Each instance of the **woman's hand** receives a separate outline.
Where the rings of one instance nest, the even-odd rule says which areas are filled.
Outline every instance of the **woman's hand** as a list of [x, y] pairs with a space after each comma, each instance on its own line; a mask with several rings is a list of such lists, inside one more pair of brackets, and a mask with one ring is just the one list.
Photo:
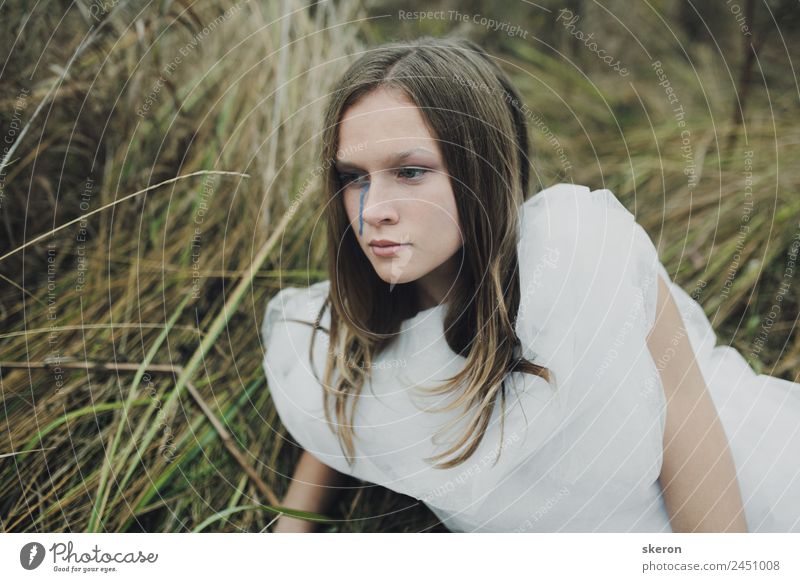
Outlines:
[[[291, 483], [282, 503], [287, 508], [316, 513], [323, 513], [327, 510], [339, 493], [338, 486], [344, 484], [350, 477], [335, 470], [317, 459], [307, 451], [304, 451], [296, 467]], [[273, 533], [307, 533], [317, 531], [320, 523], [294, 517], [284, 514], [276, 522]]]
[[318, 525], [317, 523], [307, 520], [291, 517], [287, 515], [282, 515], [277, 521], [273, 529], [273, 533], [311, 533], [317, 531]]

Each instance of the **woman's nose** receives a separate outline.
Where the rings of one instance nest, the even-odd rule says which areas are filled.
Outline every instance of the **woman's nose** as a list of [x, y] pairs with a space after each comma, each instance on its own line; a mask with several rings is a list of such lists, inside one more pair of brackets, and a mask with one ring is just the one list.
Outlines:
[[387, 176], [382, 176], [378, 173], [371, 176], [371, 180], [361, 187], [359, 204], [361, 220], [372, 225], [376, 225], [388, 220], [393, 221], [397, 219], [397, 213], [395, 201], [395, 195], [390, 181]]

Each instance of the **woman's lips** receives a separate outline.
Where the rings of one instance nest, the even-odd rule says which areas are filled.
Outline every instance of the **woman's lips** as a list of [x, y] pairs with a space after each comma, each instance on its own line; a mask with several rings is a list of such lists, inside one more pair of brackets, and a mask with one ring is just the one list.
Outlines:
[[390, 257], [395, 255], [402, 248], [406, 247], [410, 243], [404, 243], [400, 244], [388, 246], [384, 246], [370, 245], [372, 250], [373, 254], [379, 257]]

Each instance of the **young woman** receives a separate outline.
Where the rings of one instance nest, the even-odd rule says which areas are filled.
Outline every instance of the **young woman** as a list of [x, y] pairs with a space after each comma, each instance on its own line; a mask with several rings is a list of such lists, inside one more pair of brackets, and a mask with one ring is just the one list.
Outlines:
[[[529, 166], [525, 105], [505, 74], [479, 46], [466, 40], [428, 38], [370, 49], [350, 67], [333, 91], [325, 119], [322, 149], [330, 279], [302, 288], [286, 287], [268, 302], [262, 332], [265, 343], [264, 367], [275, 406], [289, 433], [305, 450], [284, 503], [288, 507], [320, 512], [328, 506], [336, 485], [349, 475], [420, 499], [453, 531], [800, 531], [800, 385], [754, 373], [736, 350], [720, 345], [700, 306], [669, 278], [648, 235], [609, 190], [559, 183], [528, 198]], [[282, 516], [275, 531], [311, 531], [314, 524]]]

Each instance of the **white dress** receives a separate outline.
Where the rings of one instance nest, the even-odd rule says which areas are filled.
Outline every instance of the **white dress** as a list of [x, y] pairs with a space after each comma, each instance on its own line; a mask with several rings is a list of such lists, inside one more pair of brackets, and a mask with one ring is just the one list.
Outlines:
[[[672, 532], [658, 480], [662, 462], [666, 401], [659, 373], [644, 340], [655, 318], [658, 273], [665, 278], [684, 318], [692, 347], [730, 442], [750, 532], [800, 532], [800, 384], [754, 373], [739, 353], [728, 346], [715, 346], [717, 338], [700, 305], [669, 278], [648, 235], [610, 191], [560, 183], [540, 192], [521, 205], [519, 252], [521, 295], [517, 329], [527, 359], [550, 369], [556, 375], [556, 390], [539, 377], [514, 372], [509, 376], [503, 444], [500, 448], [500, 400], [485, 436], [475, 454], [462, 464], [448, 470], [434, 469], [423, 459], [444, 450], [462, 432], [463, 424], [433, 443], [432, 435], [457, 412], [428, 412], [424, 407], [443, 404], [410, 388], [437, 385], [463, 367], [465, 359], [451, 351], [443, 336], [444, 305], [432, 307], [403, 322], [400, 334], [374, 363], [372, 380], [363, 389], [355, 420], [356, 462], [350, 467], [333, 432], [325, 423], [321, 388], [310, 369], [308, 354], [311, 326], [282, 320], [286, 317], [312, 321], [327, 294], [329, 280], [303, 288], [284, 288], [268, 302], [262, 329], [265, 350], [264, 367], [274, 404], [284, 425], [299, 445], [336, 470], [422, 500], [450, 531], [521, 532]], [[326, 333], [318, 332], [313, 365], [321, 379], [328, 342]], [[327, 310], [321, 322], [327, 329], [330, 319]]]

